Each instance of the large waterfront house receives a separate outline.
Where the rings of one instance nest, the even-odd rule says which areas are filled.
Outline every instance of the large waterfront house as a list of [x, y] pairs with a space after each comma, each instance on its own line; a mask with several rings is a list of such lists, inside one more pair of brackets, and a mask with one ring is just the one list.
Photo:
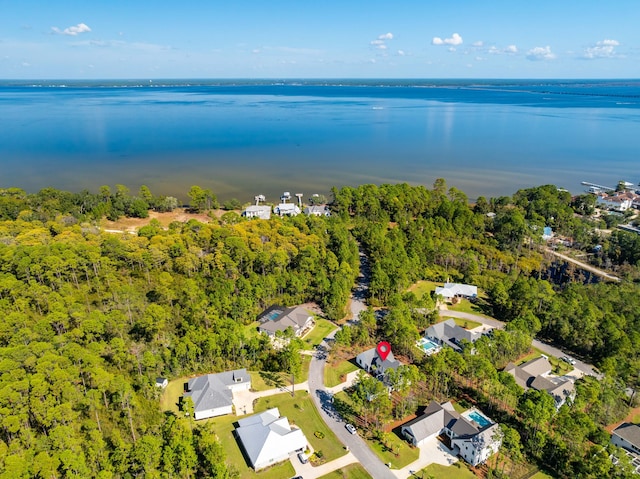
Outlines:
[[238, 391], [251, 389], [251, 379], [246, 369], [239, 369], [237, 370], [229, 371], [216, 374], [210, 374], [193, 378], [188, 381], [184, 397], [191, 397], [194, 408], [194, 418], [198, 420], [222, 415], [231, 414], [233, 411], [233, 393]]
[[472, 343], [479, 339], [482, 335], [482, 333], [470, 331], [457, 325], [453, 319], [447, 319], [447, 320], [431, 325], [425, 332], [425, 338], [430, 340], [441, 346], [445, 345], [450, 347], [457, 351], [461, 351], [464, 341]]
[[435, 438], [440, 437], [447, 446], [471, 465], [476, 466], [483, 463], [500, 448], [502, 441], [502, 434], [499, 426], [477, 410], [473, 409], [462, 414], [456, 412], [451, 402], [439, 403], [432, 401], [422, 415], [404, 424], [401, 428], [401, 433], [413, 446], [420, 446]]
[[312, 205], [305, 207], [303, 211], [305, 215], [310, 216], [324, 216], [328, 217], [332, 215], [329, 208], [327, 205], [323, 204], [324, 205]]
[[530, 388], [540, 391], [547, 391], [553, 398], [556, 404], [556, 408], [560, 408], [567, 400], [575, 398], [575, 385], [573, 380], [566, 377], [560, 377], [551, 374], [552, 367], [546, 356], [541, 356], [517, 366], [511, 362], [505, 367], [504, 371], [512, 375], [515, 379], [516, 383], [526, 390]]
[[312, 329], [315, 323], [312, 315], [309, 311], [302, 307], [294, 307], [272, 306], [260, 314], [258, 318], [259, 323], [258, 331], [266, 334], [271, 337], [275, 337], [277, 331], [283, 332], [291, 327], [296, 337], [302, 337], [308, 330]]
[[242, 215], [248, 218], [256, 218], [268, 220], [271, 216], [271, 206], [265, 205], [250, 205], [243, 211]]
[[280, 216], [295, 216], [301, 213], [300, 208], [296, 205], [292, 203], [281, 203], [274, 207], [274, 212]]
[[291, 453], [305, 451], [308, 447], [308, 442], [302, 430], [291, 426], [286, 417], [281, 417], [278, 408], [273, 408], [263, 412], [237, 421], [238, 427], [234, 430], [251, 465], [256, 471], [288, 459]]
[[634, 193], [629, 191], [622, 191], [611, 194], [601, 193], [597, 195], [596, 204], [602, 208], [619, 212], [624, 212], [640, 203], [640, 197]]

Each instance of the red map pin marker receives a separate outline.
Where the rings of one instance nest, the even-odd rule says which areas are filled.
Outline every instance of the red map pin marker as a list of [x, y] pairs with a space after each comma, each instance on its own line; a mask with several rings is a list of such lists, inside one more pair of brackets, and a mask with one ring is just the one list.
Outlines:
[[377, 352], [383, 361], [387, 358], [391, 351], [391, 344], [385, 341], [381, 341], [377, 346]]

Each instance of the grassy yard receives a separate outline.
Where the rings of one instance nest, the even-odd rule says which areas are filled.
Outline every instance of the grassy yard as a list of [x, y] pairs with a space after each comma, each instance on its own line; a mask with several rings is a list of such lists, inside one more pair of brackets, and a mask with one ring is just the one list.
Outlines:
[[473, 329], [479, 326], [482, 326], [482, 323], [471, 320], [459, 318], [442, 317], [442, 320], [453, 319], [457, 325], [463, 328], [468, 329]]
[[160, 407], [162, 411], [170, 411], [179, 414], [179, 409], [178, 402], [184, 391], [184, 383], [188, 382], [189, 377], [183, 377], [171, 380], [165, 389], [160, 399]]
[[327, 365], [324, 370], [324, 382], [326, 387], [333, 387], [338, 385], [344, 381], [340, 378], [346, 375], [351, 372], [355, 371], [359, 368], [353, 362], [344, 360], [335, 365]]
[[329, 321], [325, 319], [320, 318], [316, 318], [315, 321], [316, 322], [315, 327], [302, 339], [305, 345], [305, 349], [310, 350], [315, 346], [321, 343], [324, 338], [332, 331], [337, 328], [334, 324]]
[[334, 471], [326, 475], [320, 477], [319, 479], [371, 479], [371, 477], [366, 471], [360, 464], [351, 464], [341, 469]]
[[419, 449], [411, 446], [406, 441], [402, 439], [394, 432], [389, 432], [385, 440], [386, 445], [374, 439], [370, 439], [366, 438], [371, 450], [386, 464], [391, 463], [391, 468], [395, 469], [399, 469], [408, 465], [415, 461], [419, 458]]
[[460, 461], [450, 466], [445, 466], [437, 464], [432, 464], [425, 468], [413, 477], [426, 477], [424, 478], [432, 477], [435, 479], [476, 479], [476, 476]]
[[254, 410], [258, 412], [278, 406], [281, 415], [286, 416], [292, 423], [301, 428], [309, 442], [315, 451], [321, 450], [325, 460], [329, 462], [346, 454], [344, 447], [322, 419], [311, 398], [306, 391], [298, 391], [294, 397], [287, 393], [262, 398], [257, 401]]
[[[552, 366], [552, 373], [558, 375], [565, 375], [573, 369], [573, 366], [553, 356], [546, 355], [548, 359]], [[543, 352], [537, 348], [532, 347], [530, 353], [523, 357], [518, 360], [517, 365], [521, 365], [521, 364], [531, 360], [539, 357], [543, 355]]]
[[484, 310], [478, 302], [475, 303], [470, 301], [467, 299], [460, 299], [457, 304], [448, 304], [447, 307], [450, 310], [469, 313], [471, 314], [486, 315]]
[[414, 293], [418, 299], [422, 298], [425, 294], [429, 295], [435, 290], [436, 286], [440, 285], [441, 283], [430, 281], [423, 281], [421, 280], [416, 283], [410, 287], [409, 287], [408, 291]]

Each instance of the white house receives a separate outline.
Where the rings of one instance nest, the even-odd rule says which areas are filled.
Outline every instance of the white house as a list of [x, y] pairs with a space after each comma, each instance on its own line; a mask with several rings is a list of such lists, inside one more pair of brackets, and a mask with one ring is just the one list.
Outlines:
[[157, 388], [165, 389], [168, 385], [168, 378], [158, 377], [157, 376], [155, 384]]
[[297, 451], [303, 451], [308, 448], [308, 442], [304, 434], [300, 429], [292, 427], [286, 417], [281, 417], [278, 408], [273, 408], [258, 414], [238, 420], [238, 426], [235, 431], [246, 454], [253, 468], [259, 470], [288, 459], [290, 454]]
[[454, 283], [450, 283], [446, 282], [448, 283], [444, 283], [443, 287], [436, 287], [435, 291], [435, 295], [443, 297], [446, 300], [451, 300], [456, 297], [468, 298], [469, 299], [477, 297], [477, 286], [464, 284]]
[[300, 208], [296, 205], [292, 203], [282, 203], [277, 205], [274, 209], [275, 213], [281, 216], [295, 216], [301, 213]]
[[596, 202], [599, 207], [619, 212], [623, 212], [631, 208], [635, 201], [637, 200], [638, 196], [630, 192], [618, 192], [611, 195], [608, 195], [604, 193], [598, 195]]
[[242, 215], [248, 218], [257, 218], [266, 220], [270, 219], [271, 213], [271, 206], [265, 205], [250, 205], [243, 211]]
[[424, 414], [404, 424], [401, 428], [402, 435], [415, 446], [419, 446], [436, 437], [442, 436], [448, 439], [451, 449], [471, 465], [476, 466], [484, 462], [501, 447], [502, 439], [501, 427], [476, 410], [468, 411], [463, 414], [456, 412], [451, 402], [439, 404], [433, 400], [426, 409]]
[[187, 390], [184, 394], [184, 397], [191, 397], [194, 407], [194, 418], [198, 420], [222, 415], [231, 414], [233, 411], [233, 392], [244, 390], [249, 390], [251, 386], [251, 379], [246, 369], [240, 369], [216, 374], [210, 374], [193, 378], [188, 381], [187, 386]]
[[322, 205], [313, 205], [305, 207], [303, 211], [305, 215], [310, 216], [324, 216], [328, 217], [332, 215], [327, 205]]

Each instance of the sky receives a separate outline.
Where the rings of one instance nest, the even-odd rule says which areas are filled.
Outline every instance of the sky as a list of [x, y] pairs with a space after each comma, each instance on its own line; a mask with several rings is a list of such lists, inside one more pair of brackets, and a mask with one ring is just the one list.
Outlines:
[[640, 0], [484, 0], [433, 1], [429, 0], [319, 0], [229, 0], [225, 2], [214, 0], [153, 1], [143, 0], [0, 0], [0, 79], [291, 78], [640, 78]]

